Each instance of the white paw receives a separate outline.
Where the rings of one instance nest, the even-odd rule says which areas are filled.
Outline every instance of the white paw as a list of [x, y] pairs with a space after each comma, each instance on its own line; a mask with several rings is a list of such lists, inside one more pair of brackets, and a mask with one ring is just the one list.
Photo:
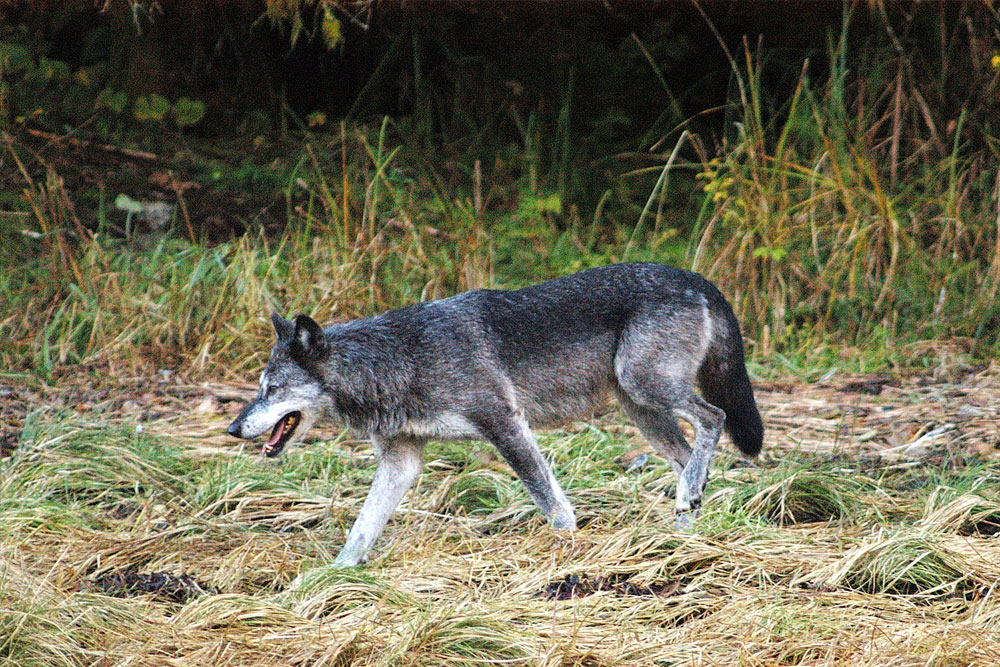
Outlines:
[[350, 553], [346, 550], [340, 552], [332, 564], [333, 567], [345, 569], [355, 567], [362, 563], [367, 562], [367, 557], [356, 554]]
[[690, 532], [693, 528], [698, 514], [698, 510], [688, 510], [686, 511], [679, 511], [675, 516], [675, 529], [679, 532]]
[[553, 514], [550, 522], [553, 529], [559, 530], [573, 531], [577, 529], [575, 516], [572, 510], [564, 511], [558, 511]]

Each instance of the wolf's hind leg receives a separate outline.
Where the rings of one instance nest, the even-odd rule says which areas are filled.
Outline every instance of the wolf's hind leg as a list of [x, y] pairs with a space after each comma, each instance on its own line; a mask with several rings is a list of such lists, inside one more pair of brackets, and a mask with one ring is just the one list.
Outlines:
[[700, 509], [703, 493], [708, 477], [709, 467], [725, 422], [725, 412], [706, 402], [692, 392], [688, 397], [677, 405], [674, 411], [677, 416], [691, 424], [695, 432], [695, 441], [690, 458], [678, 480], [677, 509], [682, 512], [686, 509]]
[[[640, 431], [658, 454], [671, 461], [677, 482], [677, 499], [680, 500], [683, 492], [680, 491], [683, 473], [691, 457], [692, 451], [671, 412], [638, 406], [623, 392], [619, 397], [622, 408], [628, 417], [633, 420]], [[675, 519], [676, 530], [684, 530], [689, 529], [697, 513], [697, 508], [682, 509], [678, 507]]]
[[478, 421], [485, 437], [493, 444], [519, 477], [533, 499], [554, 528], [562, 530], [576, 530], [575, 513], [539, 448], [526, 420], [512, 411], [505, 409]]
[[639, 406], [623, 392], [619, 392], [619, 401], [623, 411], [635, 424], [657, 453], [671, 462], [676, 476], [680, 477], [691, 456], [691, 450], [673, 414], [668, 412]]
[[[641, 364], [641, 373], [623, 369], [618, 376], [621, 389], [638, 407], [633, 416], [654, 447], [666, 449], [677, 473], [676, 510], [678, 514], [678, 528], [684, 528], [689, 524], [691, 516], [700, 508], [704, 489], [708, 476], [708, 469], [725, 421], [725, 412], [707, 403], [694, 393], [690, 382], [677, 378], [676, 374], [658, 373]], [[676, 423], [676, 417], [690, 423], [696, 433], [693, 448], [688, 448]]]
[[369, 493], [357, 518], [349, 533], [344, 547], [335, 560], [335, 565], [346, 567], [354, 566], [366, 559], [367, 554], [381, 533], [395, 509], [422, 469], [422, 452], [424, 443], [420, 440], [404, 439], [396, 439], [386, 442], [375, 442], [379, 460]]

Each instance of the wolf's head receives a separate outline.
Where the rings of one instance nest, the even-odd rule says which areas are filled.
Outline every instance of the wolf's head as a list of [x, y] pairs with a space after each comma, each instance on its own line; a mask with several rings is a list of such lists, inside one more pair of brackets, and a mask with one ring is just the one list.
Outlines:
[[318, 324], [307, 315], [300, 315], [292, 322], [272, 313], [272, 320], [277, 337], [267, 365], [261, 376], [259, 392], [253, 401], [246, 405], [228, 428], [228, 433], [238, 438], [253, 439], [271, 429], [271, 434], [261, 452], [268, 457], [277, 457], [288, 444], [299, 441], [312, 426], [328, 402], [323, 393], [323, 387], [318, 377], [318, 367], [329, 354], [329, 342]]

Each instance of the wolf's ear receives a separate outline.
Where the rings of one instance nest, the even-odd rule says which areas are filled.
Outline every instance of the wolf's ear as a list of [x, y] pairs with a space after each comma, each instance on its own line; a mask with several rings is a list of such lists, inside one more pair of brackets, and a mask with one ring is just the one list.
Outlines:
[[286, 341], [291, 339], [295, 331], [295, 325], [290, 321], [285, 319], [275, 312], [272, 311], [271, 318], [277, 337], [278, 341]]
[[306, 315], [300, 315], [295, 319], [292, 346], [293, 353], [311, 356], [325, 355], [328, 349], [328, 341], [320, 326], [311, 318]]

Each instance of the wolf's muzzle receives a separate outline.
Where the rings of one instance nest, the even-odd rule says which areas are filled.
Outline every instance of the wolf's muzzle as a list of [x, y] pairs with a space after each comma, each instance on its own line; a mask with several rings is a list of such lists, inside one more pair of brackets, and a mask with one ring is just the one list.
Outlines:
[[227, 432], [232, 436], [243, 439], [245, 437], [243, 433], [243, 425], [246, 418], [252, 408], [256, 405], [256, 401], [252, 401], [252, 402], [244, 406], [232, 423], [228, 427]]

